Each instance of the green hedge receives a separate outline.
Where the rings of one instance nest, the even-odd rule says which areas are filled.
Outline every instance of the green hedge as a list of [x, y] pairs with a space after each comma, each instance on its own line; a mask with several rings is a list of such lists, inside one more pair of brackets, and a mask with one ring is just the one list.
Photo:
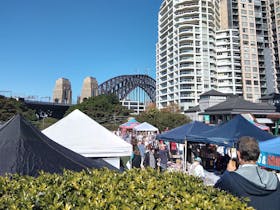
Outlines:
[[0, 177], [0, 209], [101, 209], [197, 209], [250, 209], [236, 197], [217, 190], [211, 187], [204, 186], [202, 182], [196, 178], [188, 175], [176, 172], [170, 173], [161, 173], [151, 170], [140, 170], [134, 169], [121, 173], [105, 170], [97, 170], [78, 172], [65, 171], [63, 175], [43, 173], [36, 178], [25, 176], [16, 175]]

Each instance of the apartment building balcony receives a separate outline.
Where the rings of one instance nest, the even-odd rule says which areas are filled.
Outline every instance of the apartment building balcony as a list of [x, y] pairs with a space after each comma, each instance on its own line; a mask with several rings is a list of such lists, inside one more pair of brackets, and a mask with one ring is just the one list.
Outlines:
[[193, 30], [191, 29], [179, 29], [179, 35], [189, 34], [193, 34]]
[[[193, 42], [189, 42], [191, 41], [187, 42], [180, 42], [179, 44], [179, 48], [180, 50], [189, 49], [193, 49]], [[182, 40], [185, 41], [187, 40]]]
[[195, 94], [186, 93], [182, 93], [181, 91], [180, 96], [180, 98], [184, 98], [195, 99]]
[[181, 70], [180, 72], [180, 76], [191, 76], [195, 75], [195, 72], [192, 70]]
[[187, 54], [193, 55], [194, 53], [194, 51], [192, 50], [184, 50], [180, 52], [180, 61], [185, 59], [186, 57], [182, 55], [189, 55]]
[[164, 77], [165, 76], [166, 78], [167, 74], [167, 70], [162, 71], [160, 73], [160, 77]]
[[[180, 61], [191, 62], [191, 64], [194, 60], [193, 56], [184, 56], [180, 56]], [[182, 54], [184, 55], [186, 53]], [[185, 67], [184, 65], [183, 67]]]
[[217, 71], [218, 72], [222, 73], [221, 74], [225, 73], [229, 73], [230, 71], [230, 74], [233, 70], [231, 67], [231, 65], [227, 65], [226, 67], [220, 68], [218, 66]]
[[196, 89], [193, 87], [180, 87], [180, 91], [185, 91], [194, 92]]
[[233, 62], [231, 58], [232, 57], [226, 56], [221, 57], [220, 54], [217, 59], [217, 66], [221, 66], [226, 65], [224, 66], [232, 65]]
[[183, 17], [175, 19], [176, 22], [181, 23], [185, 23], [199, 21], [200, 19], [199, 20], [199, 15], [195, 15], [197, 16], [189, 17]]
[[217, 54], [219, 51], [219, 53], [223, 52], [227, 52], [226, 53], [230, 51], [231, 50], [230, 47], [221, 47], [217, 46], [216, 50]]
[[163, 89], [165, 90], [160, 90], [159, 93], [160, 97], [162, 95], [166, 95], [167, 93], [167, 89]]
[[184, 78], [180, 80], [180, 84], [194, 84], [195, 82], [195, 80], [190, 78], [188, 78], [190, 79]]
[[224, 87], [231, 86], [234, 84], [231, 82], [219, 82], [218, 86], [220, 87]]
[[200, 11], [199, 13], [198, 9], [194, 10], [196, 9], [188, 9], [190, 10], [185, 10], [180, 12], [176, 11], [174, 17], [175, 18], [179, 18], [191, 15], [199, 15]]

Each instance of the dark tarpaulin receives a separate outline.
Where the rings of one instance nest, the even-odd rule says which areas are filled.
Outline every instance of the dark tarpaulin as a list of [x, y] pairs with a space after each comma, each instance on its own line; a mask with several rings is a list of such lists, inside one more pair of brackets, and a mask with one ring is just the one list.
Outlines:
[[197, 121], [193, 121], [193, 122], [188, 123], [173, 129], [165, 132], [156, 136], [156, 139], [160, 140], [176, 142], [177, 143], [184, 144], [185, 142], [185, 140], [192, 141], [194, 140], [191, 138], [187, 138], [187, 136], [192, 135], [196, 135], [204, 131], [207, 131], [213, 128], [213, 127], [201, 122]]
[[194, 139], [196, 140], [194, 141], [202, 141], [212, 143], [223, 146], [227, 146], [234, 147], [238, 139], [243, 136], [249, 136], [253, 137], [259, 141], [262, 141], [274, 138], [274, 136], [265, 131], [264, 131], [257, 127], [253, 124], [240, 115], [237, 115], [231, 120], [225, 123], [215, 127], [212, 129], [208, 131], [201, 132], [195, 135], [188, 136], [189, 138]]
[[23, 175], [37, 176], [40, 170], [51, 173], [62, 173], [64, 169], [67, 169], [75, 171], [80, 171], [88, 168], [92, 169], [94, 168], [99, 169], [104, 167], [115, 170], [118, 170], [101, 159], [90, 159], [80, 155], [62, 146], [51, 140], [42, 133], [30, 123], [25, 120], [21, 115], [17, 115], [0, 127], [0, 175], [3, 175], [7, 173], [17, 173]]

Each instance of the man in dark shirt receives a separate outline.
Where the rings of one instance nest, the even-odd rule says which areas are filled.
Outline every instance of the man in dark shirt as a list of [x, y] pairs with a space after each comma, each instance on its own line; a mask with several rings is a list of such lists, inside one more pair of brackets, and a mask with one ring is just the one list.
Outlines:
[[158, 153], [158, 159], [160, 167], [160, 171], [165, 171], [167, 168], [167, 164], [169, 156], [168, 151], [165, 144], [161, 144], [160, 147], [160, 149]]
[[237, 154], [240, 166], [237, 170], [235, 165], [232, 160], [229, 162], [227, 170], [215, 185], [215, 187], [226, 191], [236, 196], [244, 198], [249, 198], [248, 205], [253, 207], [258, 210], [263, 210], [261, 209], [270, 210], [280, 210], [280, 186], [278, 178], [276, 174], [272, 173], [260, 168], [256, 165], [260, 152], [258, 142], [254, 138], [250, 137], [241, 137], [237, 143]]

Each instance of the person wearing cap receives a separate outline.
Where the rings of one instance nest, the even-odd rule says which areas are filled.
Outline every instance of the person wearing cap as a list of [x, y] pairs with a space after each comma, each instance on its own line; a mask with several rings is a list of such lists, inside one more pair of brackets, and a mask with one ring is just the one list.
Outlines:
[[205, 178], [205, 175], [203, 166], [201, 165], [202, 161], [200, 157], [196, 157], [195, 159], [194, 157], [194, 160], [191, 166], [190, 167], [189, 171], [190, 175], [192, 175], [200, 178], [203, 179]]

